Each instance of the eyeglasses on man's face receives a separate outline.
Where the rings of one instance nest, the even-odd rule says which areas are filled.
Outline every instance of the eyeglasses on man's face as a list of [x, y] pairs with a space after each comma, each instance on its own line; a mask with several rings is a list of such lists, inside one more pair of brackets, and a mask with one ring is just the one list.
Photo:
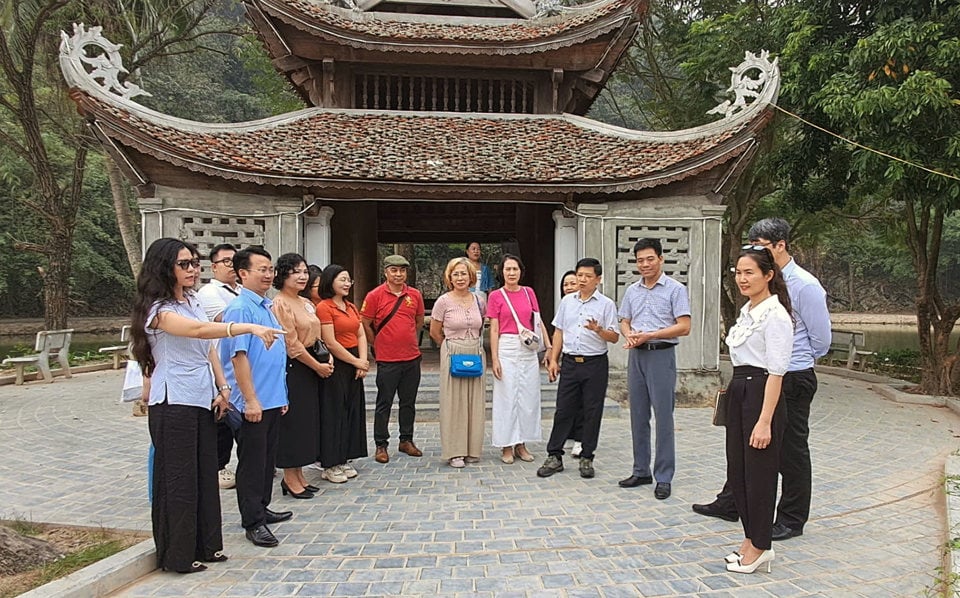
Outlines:
[[249, 272], [255, 272], [261, 275], [273, 275], [275, 272], [275, 268], [271, 266], [269, 267], [264, 267], [253, 269], [248, 268], [244, 270], [246, 270]]
[[223, 264], [223, 265], [228, 267], [232, 267], [233, 263], [233, 258], [231, 257], [226, 257], [228, 258], [224, 258], [210, 262], [213, 264]]
[[191, 267], [195, 269], [199, 269], [201, 265], [200, 259], [195, 258], [190, 260], [179, 260], [175, 262], [177, 266], [181, 269], [185, 271]]

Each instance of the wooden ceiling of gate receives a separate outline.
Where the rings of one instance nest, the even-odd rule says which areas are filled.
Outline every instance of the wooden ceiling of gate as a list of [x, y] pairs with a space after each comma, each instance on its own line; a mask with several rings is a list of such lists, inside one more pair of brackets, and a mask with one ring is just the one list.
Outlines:
[[434, 202], [409, 203], [405, 202], [379, 202], [378, 207], [378, 242], [385, 243], [409, 242], [412, 238], [419, 242], [462, 242], [466, 238], [484, 242], [501, 240], [515, 237], [517, 226], [517, 204], [484, 202], [480, 203], [460, 202], [456, 203]]

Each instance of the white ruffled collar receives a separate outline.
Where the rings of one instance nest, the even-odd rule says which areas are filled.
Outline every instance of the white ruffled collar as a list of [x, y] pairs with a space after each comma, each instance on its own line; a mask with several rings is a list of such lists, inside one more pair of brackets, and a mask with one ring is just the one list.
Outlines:
[[755, 331], [759, 329], [766, 318], [780, 304], [778, 296], [774, 294], [761, 302], [751, 309], [749, 301], [740, 309], [740, 316], [735, 325], [731, 328], [725, 341], [728, 347], [737, 347], [743, 344]]

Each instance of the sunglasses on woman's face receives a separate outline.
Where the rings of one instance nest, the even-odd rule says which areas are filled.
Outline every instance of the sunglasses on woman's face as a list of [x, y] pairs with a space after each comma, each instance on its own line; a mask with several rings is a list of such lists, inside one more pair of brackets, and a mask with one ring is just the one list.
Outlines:
[[194, 259], [188, 260], [180, 260], [175, 262], [178, 267], [185, 271], [192, 267], [195, 269], [199, 269], [201, 265], [200, 259]]

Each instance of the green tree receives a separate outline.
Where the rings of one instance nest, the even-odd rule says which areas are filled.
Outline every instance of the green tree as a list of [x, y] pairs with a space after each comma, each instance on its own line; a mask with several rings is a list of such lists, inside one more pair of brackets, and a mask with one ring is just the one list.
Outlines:
[[887, 207], [897, 213], [916, 274], [916, 309], [923, 371], [920, 385], [930, 394], [952, 394], [958, 391], [954, 375], [956, 359], [950, 357], [949, 336], [960, 316], [960, 297], [947, 295], [943, 275], [944, 222], [960, 208], [960, 101], [957, 96], [957, 85], [960, 81], [960, 6], [942, 7], [937, 2], [911, 4], [907, 15], [879, 25], [874, 32], [860, 39], [845, 64], [814, 98], [835, 127], [857, 142], [945, 174], [934, 173], [867, 151], [857, 151], [851, 166], [862, 188], [885, 199]]

